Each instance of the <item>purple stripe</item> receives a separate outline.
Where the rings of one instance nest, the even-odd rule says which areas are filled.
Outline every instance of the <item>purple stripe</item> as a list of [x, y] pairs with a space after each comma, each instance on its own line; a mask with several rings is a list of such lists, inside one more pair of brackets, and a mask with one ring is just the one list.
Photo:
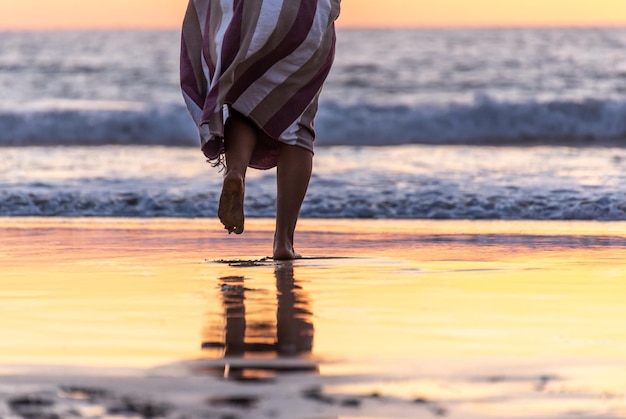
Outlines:
[[[241, 47], [241, 31], [243, 19], [243, 10], [244, 0], [235, 0], [233, 6], [233, 18], [229, 24], [223, 39], [221, 62], [221, 72], [220, 77], [225, 72], [235, 59]], [[205, 123], [209, 121], [217, 106], [219, 95], [219, 82], [213, 85], [208, 94], [203, 108], [202, 119]]]
[[207, 11], [207, 15], [205, 20], [205, 24], [203, 40], [203, 50], [202, 52], [209, 71], [209, 80], [212, 80], [214, 76], [216, 66], [212, 59], [211, 48], [212, 43], [210, 38], [213, 34], [211, 32], [210, 27], [211, 13], [211, 9], [210, 4]]
[[303, 0], [301, 2], [297, 17], [293, 25], [277, 47], [270, 53], [260, 59], [252, 66], [245, 71], [240, 77], [236, 77], [236, 81], [230, 90], [226, 98], [226, 102], [233, 103], [262, 75], [266, 73], [273, 65], [291, 54], [299, 47], [306, 38], [313, 24], [317, 8], [317, 1], [311, 1]]
[[292, 96], [274, 116], [265, 124], [264, 128], [267, 133], [274, 138], [278, 138], [293, 122], [299, 118], [321, 88], [329, 73], [334, 59], [336, 37], [333, 35], [332, 47], [324, 64], [309, 83]]
[[202, 117], [202, 123], [208, 123], [216, 110], [218, 100], [219, 92], [217, 84], [211, 90], [209, 96], [206, 97], [203, 108]]
[[185, 40], [183, 36], [181, 43], [180, 73], [181, 83], [181, 87], [182, 89], [198, 107], [202, 108], [204, 101], [202, 94], [203, 92], [198, 92], [198, 81], [194, 72], [193, 66], [189, 57], [189, 53]]
[[208, 141], [202, 148], [204, 155], [210, 160], [217, 160], [220, 155], [224, 153], [224, 149], [222, 141]]
[[222, 67], [222, 74], [229, 68], [234, 61], [241, 47], [241, 37], [243, 18], [243, 12], [244, 0], [235, 0], [233, 4], [234, 14], [232, 19], [224, 35], [222, 50], [222, 56], [221, 61]]

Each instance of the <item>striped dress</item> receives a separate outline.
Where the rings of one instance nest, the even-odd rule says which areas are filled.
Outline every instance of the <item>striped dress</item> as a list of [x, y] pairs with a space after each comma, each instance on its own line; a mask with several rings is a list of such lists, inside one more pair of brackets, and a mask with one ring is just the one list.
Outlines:
[[315, 137], [314, 122], [320, 92], [334, 59], [335, 41], [334, 23], [340, 12], [340, 0], [190, 0], [182, 29], [181, 64], [181, 85], [186, 104], [199, 130], [202, 150], [209, 160], [218, 162], [224, 151], [224, 123], [230, 111], [236, 111], [249, 118], [268, 138], [258, 142], [249, 166], [260, 169], [267, 169], [276, 166], [279, 143], [301, 146], [312, 151]]

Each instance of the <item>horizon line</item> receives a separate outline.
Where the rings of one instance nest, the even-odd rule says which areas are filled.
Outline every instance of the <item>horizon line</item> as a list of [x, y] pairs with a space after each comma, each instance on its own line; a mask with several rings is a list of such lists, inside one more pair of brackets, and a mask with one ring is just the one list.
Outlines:
[[[406, 29], [448, 29], [452, 30], [459, 29], [565, 29], [569, 28], [573, 29], [596, 28], [626, 28], [626, 21], [624, 22], [580, 22], [526, 23], [522, 22], [514, 23], [469, 23], [447, 24], [392, 24], [388, 25], [346, 24], [337, 24], [337, 30], [347, 29], [362, 30], [367, 29], [371, 30]], [[0, 32], [56, 32], [79, 31], [137, 31], [178, 30], [181, 26], [160, 25], [148, 26], [128, 26], [124, 25], [118, 26], [104, 25], [102, 26], [76, 26], [54, 27], [0, 27]]]

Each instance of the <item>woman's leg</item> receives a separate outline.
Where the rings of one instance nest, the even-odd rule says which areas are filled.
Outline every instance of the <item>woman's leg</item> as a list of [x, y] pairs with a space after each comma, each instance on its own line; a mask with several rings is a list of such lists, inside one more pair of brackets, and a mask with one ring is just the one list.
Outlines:
[[233, 113], [226, 122], [225, 129], [225, 142], [226, 172], [219, 204], [218, 217], [229, 233], [241, 234], [244, 230], [244, 200], [246, 171], [257, 142], [257, 131], [243, 116]]
[[294, 234], [302, 203], [306, 194], [312, 171], [312, 159], [313, 155], [310, 151], [298, 146], [281, 144], [279, 153], [277, 169], [277, 193], [276, 216], [276, 226], [273, 255], [274, 259], [281, 260], [294, 259], [300, 257], [295, 251], [293, 246]]

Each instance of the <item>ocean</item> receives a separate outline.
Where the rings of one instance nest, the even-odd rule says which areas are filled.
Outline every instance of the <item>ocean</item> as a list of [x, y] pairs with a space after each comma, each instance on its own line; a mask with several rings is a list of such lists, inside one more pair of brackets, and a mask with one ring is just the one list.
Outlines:
[[[339, 29], [336, 64], [323, 91], [316, 127], [318, 132], [314, 174], [301, 216], [313, 218], [361, 218], [626, 220], [626, 38], [626, 28], [535, 29]], [[1, 32], [0, 39], [0, 216], [215, 217], [222, 175], [207, 164], [198, 146], [198, 135], [183, 103], [178, 81], [179, 31], [149, 31]], [[250, 171], [245, 210], [250, 217], [270, 217], [274, 215], [275, 171]]]

